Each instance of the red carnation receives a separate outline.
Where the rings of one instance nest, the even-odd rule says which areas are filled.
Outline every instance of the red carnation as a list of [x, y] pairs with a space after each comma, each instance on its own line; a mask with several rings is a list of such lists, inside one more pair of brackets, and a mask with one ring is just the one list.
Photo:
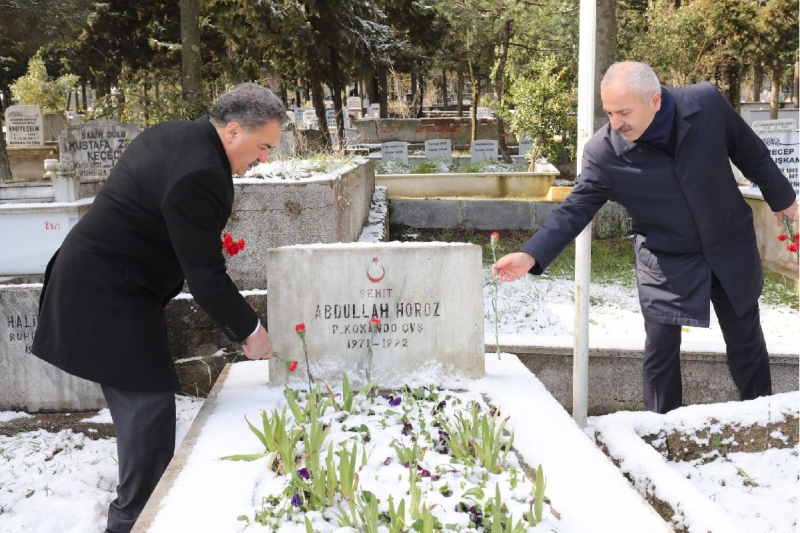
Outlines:
[[296, 369], [298, 365], [298, 361], [292, 361], [290, 365], [288, 365], [288, 369], [290, 372], [294, 372]]
[[796, 241], [800, 240], [800, 233], [794, 233], [793, 237], [792, 235], [792, 240], [795, 241]]
[[491, 233], [491, 238], [495, 239], [499, 239], [500, 238], [500, 234], [496, 231]]
[[378, 326], [379, 326], [381, 322], [380, 321], [377, 317], [373, 316], [372, 318], [371, 316], [370, 323], [377, 325]]
[[784, 233], [782, 233], [777, 236], [778, 240], [782, 242], [787, 240], [788, 239], [788, 235]]
[[304, 323], [300, 323], [295, 326], [295, 329], [297, 333], [305, 332], [305, 325]]
[[787, 250], [791, 252], [798, 252], [798, 249], [800, 249], [800, 243], [795, 242], [793, 243], [792, 243], [787, 246]]

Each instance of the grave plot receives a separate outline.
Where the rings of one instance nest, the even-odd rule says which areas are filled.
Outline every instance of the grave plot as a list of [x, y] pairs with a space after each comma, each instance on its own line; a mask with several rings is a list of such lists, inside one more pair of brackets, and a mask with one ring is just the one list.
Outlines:
[[663, 415], [644, 412], [620, 412], [593, 419], [596, 441], [632, 483], [678, 532], [714, 532], [795, 531], [798, 523], [798, 392], [788, 392], [750, 401], [687, 406]]

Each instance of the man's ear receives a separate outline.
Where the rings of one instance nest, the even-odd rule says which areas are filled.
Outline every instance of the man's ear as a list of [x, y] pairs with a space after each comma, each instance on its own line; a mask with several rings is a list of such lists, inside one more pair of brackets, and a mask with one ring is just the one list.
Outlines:
[[230, 143], [234, 141], [237, 136], [241, 134], [241, 125], [237, 122], [230, 122], [223, 128], [222, 137], [225, 142]]
[[651, 98], [651, 104], [655, 110], [655, 111], [659, 111], [661, 106], [662, 98], [661, 92], [659, 91], [655, 93], [654, 93], [652, 97]]

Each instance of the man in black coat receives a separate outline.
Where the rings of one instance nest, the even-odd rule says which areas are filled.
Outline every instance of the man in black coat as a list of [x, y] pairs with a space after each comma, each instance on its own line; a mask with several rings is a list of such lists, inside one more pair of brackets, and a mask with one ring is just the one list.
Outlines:
[[645, 63], [625, 62], [612, 65], [601, 82], [601, 99], [610, 123], [599, 129], [585, 146], [581, 172], [574, 190], [521, 249], [498, 260], [491, 271], [503, 281], [514, 281], [526, 273], [541, 274], [563, 249], [580, 233], [607, 200], [616, 201], [627, 209], [632, 221], [639, 297], [645, 323], [646, 338], [643, 371], [644, 404], [647, 410], [665, 413], [683, 404], [679, 354], [682, 325], [708, 327], [712, 301], [725, 340], [729, 368], [742, 400], [771, 394], [771, 380], [767, 352], [759, 317], [758, 301], [763, 285], [763, 273], [757, 246], [752, 212], [737, 187], [729, 161], [733, 161], [746, 177], [756, 183], [780, 223], [784, 214], [797, 219], [796, 193], [771, 158], [766, 146], [711, 84], [703, 83], [683, 88], [661, 87], [654, 72]]
[[194, 121], [171, 121], [151, 127], [136, 137], [124, 152], [86, 214], [77, 223], [47, 266], [40, 302], [39, 324], [33, 343], [33, 354], [69, 373], [100, 384], [109, 407], [117, 436], [120, 477], [116, 500], [110, 505], [107, 528], [111, 533], [129, 532], [173, 455], [175, 443], [175, 391], [179, 390], [178, 379], [166, 344], [164, 305], [180, 292], [186, 279], [194, 298], [233, 342], [240, 343], [247, 358], [258, 359], [272, 357], [272, 342], [255, 312], [246, 302], [226, 272], [220, 237], [231, 212], [234, 195], [232, 174], [242, 175], [255, 164], [265, 161], [279, 139], [285, 111], [279, 99], [267, 89], [255, 84], [242, 84], [222, 96], [209, 114]]

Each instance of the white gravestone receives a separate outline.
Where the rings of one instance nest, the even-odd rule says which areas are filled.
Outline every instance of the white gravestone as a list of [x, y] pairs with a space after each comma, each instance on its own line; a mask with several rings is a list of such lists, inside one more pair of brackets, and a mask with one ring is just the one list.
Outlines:
[[336, 113], [334, 109], [326, 109], [326, 119], [328, 127], [336, 127]]
[[30, 105], [12, 105], [7, 108], [5, 112], [6, 144], [9, 146], [39, 146], [44, 144], [44, 138], [43, 115], [41, 110], [38, 106]]
[[425, 156], [427, 160], [442, 159], [448, 163], [452, 163], [452, 144], [450, 139], [433, 139], [425, 141]]
[[298, 107], [293, 110], [293, 122], [297, 125], [301, 125], [303, 122], [305, 109], [303, 108]]
[[386, 162], [392, 159], [397, 159], [408, 165], [408, 142], [396, 141], [394, 142], [381, 143], [381, 161]]
[[118, 159], [129, 144], [142, 131], [138, 127], [128, 124], [123, 124], [112, 121], [91, 121], [77, 127], [69, 127], [59, 135], [59, 156], [61, 162], [73, 165], [78, 180], [101, 180], [107, 178]]
[[[478, 245], [439, 243], [354, 243], [329, 245], [300, 245], [267, 250], [268, 329], [275, 349], [285, 360], [297, 360], [301, 363], [291, 380], [306, 381], [302, 343], [295, 331], [296, 324], [303, 324], [313, 378], [338, 381], [344, 371], [353, 379], [364, 380], [367, 351], [371, 345], [373, 356], [373, 377], [382, 385], [402, 385], [403, 377], [437, 366], [449, 375], [477, 378], [483, 376], [485, 363], [483, 316], [481, 251]], [[271, 359], [269, 386], [281, 386], [290, 378], [282, 361]], [[369, 322], [373, 316], [380, 321], [377, 333], [370, 335]]]
[[498, 141], [494, 140], [476, 140], [471, 142], [471, 163], [473, 164], [484, 160], [497, 161], [498, 151]]
[[766, 145], [775, 163], [788, 178], [796, 192], [800, 192], [800, 176], [798, 176], [798, 165], [800, 161], [800, 135], [797, 130], [797, 125], [793, 119], [783, 119], [781, 120], [759, 121], [753, 122], [753, 129]]
[[520, 156], [526, 156], [532, 147], [532, 141], [525, 133], [521, 133], [519, 139], [519, 146], [518, 150]]
[[346, 106], [348, 109], [357, 110], [361, 110], [361, 106], [362, 100], [358, 97], [348, 97], [346, 100]]
[[492, 117], [492, 113], [491, 108], [487, 107], [477, 107], [476, 112], [476, 118], [490, 118]]
[[367, 109], [366, 116], [367, 117], [380, 117], [380, 105], [378, 104], [370, 104]]
[[307, 129], [316, 129], [318, 126], [318, 122], [315, 110], [311, 109], [303, 111], [303, 123]]

